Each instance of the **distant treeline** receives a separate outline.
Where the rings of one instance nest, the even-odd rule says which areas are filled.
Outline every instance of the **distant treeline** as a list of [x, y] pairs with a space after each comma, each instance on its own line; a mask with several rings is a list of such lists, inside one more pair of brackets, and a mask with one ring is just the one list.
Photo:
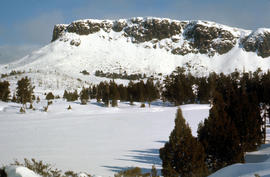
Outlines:
[[125, 70], [124, 73], [111, 73], [107, 72], [105, 73], [102, 71], [98, 70], [95, 72], [95, 76], [102, 77], [104, 77], [114, 79], [121, 79], [134, 80], [138, 80], [147, 78], [146, 74], [132, 74], [128, 75]]

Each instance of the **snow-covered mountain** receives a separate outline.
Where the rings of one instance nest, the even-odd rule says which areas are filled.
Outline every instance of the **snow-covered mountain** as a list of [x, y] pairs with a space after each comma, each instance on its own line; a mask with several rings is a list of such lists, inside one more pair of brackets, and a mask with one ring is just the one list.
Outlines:
[[[31, 72], [39, 80], [50, 78], [48, 82], [53, 79], [53, 85], [60, 84], [58, 80], [69, 80], [81, 86], [81, 81], [94, 82], [101, 81], [93, 75], [96, 70], [101, 70], [105, 72], [128, 73], [141, 73], [151, 75], [160, 73], [165, 74], [169, 74], [178, 66], [183, 66], [188, 68], [192, 73], [197, 74], [204, 75], [212, 71], [228, 73], [232, 72], [237, 68], [238, 70], [253, 71], [259, 67], [263, 70], [270, 69], [270, 29], [261, 28], [255, 31], [245, 30], [231, 27], [207, 21], [180, 21], [163, 18], [157, 18], [149, 17], [145, 18], [137, 17], [138, 18], [114, 20], [95, 20], [91, 19], [75, 21], [68, 25], [64, 24], [55, 25], [53, 32], [52, 42], [44, 47], [32, 53], [17, 61], [0, 67], [0, 73], [8, 73], [13, 70]], [[80, 72], [84, 70], [88, 71], [91, 76], [83, 76]]]

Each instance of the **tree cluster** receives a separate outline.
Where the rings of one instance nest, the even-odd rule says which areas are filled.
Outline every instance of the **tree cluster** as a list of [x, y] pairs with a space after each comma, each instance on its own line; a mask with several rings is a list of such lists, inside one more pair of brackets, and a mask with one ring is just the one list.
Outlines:
[[146, 78], [146, 74], [132, 74], [128, 75], [125, 70], [124, 73], [111, 73], [107, 72], [105, 73], [102, 71], [98, 70], [95, 72], [95, 76], [102, 77], [104, 77], [114, 79], [120, 79], [135, 80], [145, 79]]
[[96, 98], [98, 102], [102, 101], [107, 107], [111, 102], [112, 106], [117, 106], [117, 100], [126, 101], [130, 101], [131, 105], [135, 101], [141, 102], [143, 103], [147, 101], [150, 107], [150, 105], [152, 101], [158, 99], [159, 97], [159, 85], [157, 82], [155, 85], [152, 79], [148, 79], [146, 82], [142, 81], [135, 83], [134, 84], [131, 80], [128, 85], [129, 86], [124, 86], [123, 84], [117, 85], [114, 81], [106, 82], [102, 82], [96, 86], [91, 87], [89, 93], [91, 98]]
[[[253, 73], [240, 73], [236, 71], [228, 75], [211, 73], [208, 77], [198, 78], [191, 78], [191, 82], [187, 79], [189, 75], [186, 75], [181, 71], [166, 78], [171, 82], [165, 82], [163, 95], [166, 99], [178, 104], [185, 103], [194, 98], [190, 91], [183, 89], [181, 96], [181, 87], [176, 86], [182, 80], [189, 84], [187, 88], [192, 89], [191, 84], [197, 84], [197, 94], [195, 91], [195, 99], [199, 101], [209, 99], [211, 104], [209, 116], [205, 121], [199, 124], [198, 131], [198, 142], [203, 146], [205, 157], [205, 162], [208, 172], [211, 173], [230, 164], [244, 162], [244, 153], [256, 150], [262, 144], [265, 137], [265, 120], [269, 113], [269, 109], [270, 99], [268, 91], [270, 90], [270, 72], [263, 73], [259, 70]], [[183, 161], [188, 158], [179, 156], [194, 152], [193, 148], [189, 147], [189, 143], [184, 142], [186, 133], [184, 132], [177, 134], [177, 122], [174, 130], [171, 134], [169, 141], [160, 151], [160, 156], [163, 162], [163, 169], [162, 171], [164, 176], [192, 176], [191, 174], [187, 174], [179, 167], [186, 169], [185, 165], [176, 165], [179, 161]], [[188, 171], [192, 172], [193, 168], [198, 169], [195, 164]], [[191, 97], [185, 99], [185, 94], [191, 94]], [[182, 127], [179, 129], [183, 131], [186, 129]], [[199, 93], [203, 90], [208, 93]], [[178, 95], [174, 92], [179, 91]], [[183, 120], [181, 125], [184, 125]]]
[[69, 92], [65, 90], [63, 96], [63, 98], [67, 100], [68, 101], [74, 101], [78, 100], [79, 96], [77, 90], [73, 91], [74, 92]]
[[191, 73], [187, 73], [184, 68], [180, 67], [177, 67], [175, 71], [173, 71], [171, 75], [166, 76], [163, 82], [163, 87], [162, 98], [164, 101], [168, 101], [177, 105], [195, 103], [209, 103], [210, 97], [211, 86], [212, 82], [211, 82], [210, 78], [202, 77], [194, 77]]

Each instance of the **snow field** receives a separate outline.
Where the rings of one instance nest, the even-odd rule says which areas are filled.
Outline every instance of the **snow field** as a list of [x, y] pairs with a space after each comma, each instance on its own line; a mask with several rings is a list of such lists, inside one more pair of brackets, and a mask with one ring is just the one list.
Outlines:
[[[9, 164], [15, 159], [21, 161], [25, 158], [34, 158], [55, 165], [56, 167], [65, 171], [70, 170], [78, 172], [86, 172], [106, 177], [111, 176], [116, 172], [123, 169], [136, 166], [140, 167], [145, 171], [150, 170], [153, 164], [160, 170], [161, 164], [159, 157], [159, 150], [168, 139], [170, 133], [174, 126], [175, 115], [177, 107], [161, 106], [159, 102], [154, 102], [150, 108], [140, 108], [140, 102], [131, 107], [127, 102], [119, 103], [119, 107], [115, 108], [106, 108], [93, 100], [87, 105], [80, 105], [78, 101], [70, 103], [60, 100], [56, 100], [49, 108], [48, 112], [42, 112], [42, 107], [46, 105], [45, 102], [34, 104], [36, 111], [28, 110], [26, 114], [19, 114], [20, 105], [12, 103], [0, 103], [0, 138], [3, 142], [0, 147], [0, 153], [1, 155], [0, 164]], [[196, 132], [198, 123], [208, 116], [209, 105], [182, 105], [183, 114], [192, 129], [192, 133], [196, 136]], [[68, 105], [71, 105], [72, 110], [67, 110]]]

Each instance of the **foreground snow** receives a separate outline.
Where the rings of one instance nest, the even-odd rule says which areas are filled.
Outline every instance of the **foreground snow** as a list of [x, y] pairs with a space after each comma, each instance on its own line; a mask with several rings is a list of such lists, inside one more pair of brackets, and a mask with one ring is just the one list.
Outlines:
[[41, 177], [41, 176], [36, 174], [32, 171], [25, 167], [17, 166], [9, 166], [5, 168], [5, 171], [8, 177]]
[[[0, 164], [9, 164], [15, 159], [21, 161], [25, 158], [33, 158], [47, 162], [64, 171], [71, 170], [78, 172], [86, 172], [106, 177], [111, 176], [116, 172], [123, 169], [136, 166], [140, 167], [145, 171], [150, 170], [153, 164], [159, 169], [161, 168], [161, 162], [159, 158], [159, 150], [168, 139], [169, 135], [173, 128], [174, 124], [175, 115], [177, 107], [164, 106], [159, 102], [154, 103], [150, 108], [140, 108], [139, 102], [135, 106], [131, 106], [127, 103], [120, 103], [118, 108], [106, 108], [94, 101], [86, 105], [80, 105], [79, 102], [71, 103], [60, 100], [56, 100], [49, 108], [48, 112], [41, 112], [45, 102], [34, 104], [36, 111], [29, 111], [25, 114], [19, 114], [20, 105], [12, 103], [6, 103], [0, 102], [0, 138], [2, 142], [0, 148], [1, 159]], [[186, 105], [181, 106], [184, 116], [191, 127], [194, 136], [196, 133], [198, 123], [208, 116], [209, 109], [209, 105]], [[67, 110], [69, 103], [73, 109]]]
[[[253, 177], [256, 175], [255, 174], [260, 176], [261, 177], [270, 177], [270, 144], [262, 144], [258, 151], [250, 152], [246, 154], [245, 159], [246, 163], [244, 164], [235, 164], [224, 168], [211, 175], [210, 177], [229, 177], [227, 176], [234, 177]], [[267, 138], [269, 141], [270, 132], [269, 127], [267, 130]]]

